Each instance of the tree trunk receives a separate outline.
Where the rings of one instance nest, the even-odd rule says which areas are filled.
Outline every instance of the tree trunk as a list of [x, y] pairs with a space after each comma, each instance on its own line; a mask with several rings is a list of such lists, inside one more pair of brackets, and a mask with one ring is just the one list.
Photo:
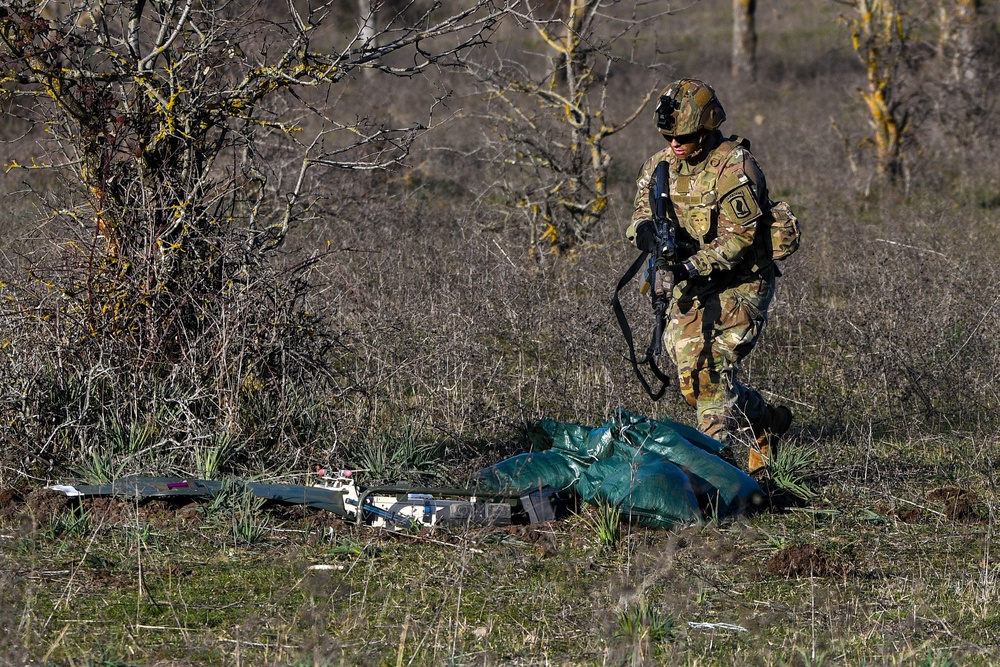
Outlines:
[[[376, 9], [377, 3], [372, 0], [357, 0], [359, 14], [360, 26], [359, 31], [360, 43], [362, 47], [367, 49], [376, 46]], [[374, 70], [370, 68], [364, 68], [363, 73], [367, 78], [374, 74]]]
[[375, 35], [375, 18], [376, 12], [374, 4], [369, 0], [357, 0], [360, 20], [361, 24], [360, 29], [360, 34], [361, 40], [364, 45], [374, 45]]
[[939, 7], [940, 25], [940, 35], [939, 50], [942, 56], [949, 61], [951, 76], [954, 83], [973, 83], [978, 77], [978, 65], [976, 61], [978, 47], [977, 30], [980, 7], [980, 0], [941, 0]]
[[732, 74], [735, 80], [751, 81], [755, 79], [757, 66], [756, 59], [756, 49], [757, 39], [755, 23], [756, 0], [733, 0], [733, 37], [732, 60]]

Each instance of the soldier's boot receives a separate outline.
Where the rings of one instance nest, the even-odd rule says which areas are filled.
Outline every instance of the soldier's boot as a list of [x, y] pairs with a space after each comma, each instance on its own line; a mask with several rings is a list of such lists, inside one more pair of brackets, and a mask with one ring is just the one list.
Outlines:
[[776, 453], [780, 439], [788, 430], [793, 419], [790, 409], [784, 406], [767, 406], [763, 417], [758, 423], [753, 425], [753, 432], [756, 440], [750, 449], [748, 460], [748, 474], [757, 479], [766, 478], [768, 474], [768, 467], [772, 458]]
[[724, 444], [718, 454], [720, 458], [737, 468], [739, 467], [731, 443], [730, 434], [733, 429], [733, 420], [723, 415], [704, 415], [701, 420], [698, 427], [700, 431]]

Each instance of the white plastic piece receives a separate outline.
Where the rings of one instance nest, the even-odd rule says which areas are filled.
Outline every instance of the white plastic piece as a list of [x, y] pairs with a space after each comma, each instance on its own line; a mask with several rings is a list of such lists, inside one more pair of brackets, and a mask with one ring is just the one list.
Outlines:
[[71, 485], [56, 485], [46, 487], [47, 489], [63, 493], [68, 497], [82, 497], [84, 494], [80, 492]]

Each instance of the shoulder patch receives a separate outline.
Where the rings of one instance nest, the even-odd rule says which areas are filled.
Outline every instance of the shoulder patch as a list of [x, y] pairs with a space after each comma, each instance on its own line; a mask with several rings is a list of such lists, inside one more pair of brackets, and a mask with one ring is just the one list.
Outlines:
[[744, 183], [724, 196], [720, 203], [721, 213], [733, 222], [742, 223], [750, 222], [761, 216], [761, 210], [749, 183]]

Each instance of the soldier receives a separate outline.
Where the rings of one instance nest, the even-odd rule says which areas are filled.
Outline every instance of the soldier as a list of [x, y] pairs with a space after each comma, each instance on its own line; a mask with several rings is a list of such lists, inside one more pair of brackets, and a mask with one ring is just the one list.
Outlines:
[[680, 390], [688, 403], [697, 409], [698, 429], [730, 446], [733, 434], [744, 424], [749, 425], [755, 442], [749, 454], [748, 471], [755, 476], [764, 476], [780, 436], [788, 430], [793, 417], [788, 407], [768, 405], [758, 392], [738, 382], [738, 365], [752, 350], [767, 320], [767, 310], [774, 293], [777, 270], [769, 245], [767, 224], [758, 224], [770, 214], [770, 202], [764, 176], [749, 149], [749, 142], [739, 137], [726, 138], [718, 129], [727, 116], [713, 89], [702, 81], [682, 78], [661, 93], [655, 114], [656, 126], [670, 145], [646, 160], [638, 177], [634, 213], [626, 237], [641, 250], [652, 252], [657, 243], [649, 200], [650, 180], [658, 162], [669, 162], [669, 196], [676, 219], [677, 263], [657, 270], [653, 290], [671, 297], [663, 341], [678, 372]]

